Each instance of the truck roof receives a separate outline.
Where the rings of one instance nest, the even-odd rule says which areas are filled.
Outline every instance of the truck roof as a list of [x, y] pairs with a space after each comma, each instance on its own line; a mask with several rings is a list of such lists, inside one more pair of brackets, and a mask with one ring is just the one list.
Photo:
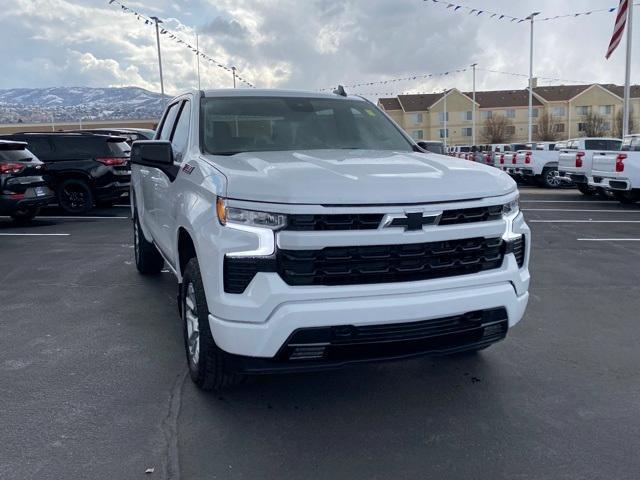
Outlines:
[[228, 88], [226, 89], [211, 89], [203, 91], [205, 97], [290, 97], [294, 98], [299, 97], [309, 98], [342, 99], [365, 101], [361, 96], [349, 95], [345, 97], [329, 92], [318, 92], [299, 90], [271, 89]]

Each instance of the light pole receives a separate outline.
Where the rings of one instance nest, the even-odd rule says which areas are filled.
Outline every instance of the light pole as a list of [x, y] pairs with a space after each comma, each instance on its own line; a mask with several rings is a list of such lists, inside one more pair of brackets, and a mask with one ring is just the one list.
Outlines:
[[234, 66], [232, 66], [233, 82], [233, 87], [235, 90], [236, 86], [236, 67]]
[[446, 149], [448, 142], [447, 120], [447, 91], [445, 88], [444, 93], [444, 98], [443, 96], [444, 105], [444, 112], [443, 116], [444, 128], [444, 136], [443, 134], [444, 142], [444, 148]]
[[197, 33], [196, 34], [196, 50], [197, 66], [198, 86], [198, 90], [201, 90], [201, 86], [200, 67], [200, 62], [199, 41], [199, 37]]
[[159, 34], [159, 23], [164, 23], [159, 18], [154, 16], [150, 18], [155, 22], [157, 45], [158, 55], [159, 69], [160, 79], [161, 93], [161, 97], [164, 103], [164, 92], [163, 75], [161, 55], [160, 39]]
[[533, 97], [532, 93], [533, 83], [533, 42], [534, 36], [533, 32], [534, 24], [534, 17], [540, 14], [540, 12], [535, 12], [526, 17], [526, 20], [530, 20], [530, 51], [529, 74], [529, 89], [528, 112], [528, 142], [531, 143], [532, 141], [532, 125]]
[[473, 103], [472, 108], [472, 144], [476, 146], [476, 70], [477, 62], [471, 65], [473, 72], [473, 88], [472, 99]]
[[629, 127], [630, 107], [629, 103], [630, 95], [630, 78], [631, 62], [632, 40], [632, 31], [633, 9], [634, 2], [629, 0], [628, 4], [626, 32], [627, 37], [626, 52], [626, 67], [625, 78], [624, 97], [623, 120], [623, 137], [629, 134]]

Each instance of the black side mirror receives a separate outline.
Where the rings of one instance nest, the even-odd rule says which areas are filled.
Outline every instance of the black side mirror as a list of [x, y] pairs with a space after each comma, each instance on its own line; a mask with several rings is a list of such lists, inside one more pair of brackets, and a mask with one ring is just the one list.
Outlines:
[[165, 140], [144, 140], [140, 141], [135, 141], [132, 145], [130, 159], [131, 163], [160, 169], [173, 181], [176, 177], [179, 170], [179, 166], [174, 165], [173, 151], [171, 143]]

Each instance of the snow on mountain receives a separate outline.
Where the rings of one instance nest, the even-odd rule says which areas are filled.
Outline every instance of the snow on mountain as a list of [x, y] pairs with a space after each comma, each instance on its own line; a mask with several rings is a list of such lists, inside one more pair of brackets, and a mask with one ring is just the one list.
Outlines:
[[160, 94], [137, 87], [105, 88], [77, 87], [53, 87], [49, 88], [21, 88], [0, 90], [0, 123], [5, 123], [50, 121], [52, 116], [59, 121], [77, 120], [81, 118], [85, 120], [128, 119], [139, 119], [158, 118], [162, 111], [164, 103]]

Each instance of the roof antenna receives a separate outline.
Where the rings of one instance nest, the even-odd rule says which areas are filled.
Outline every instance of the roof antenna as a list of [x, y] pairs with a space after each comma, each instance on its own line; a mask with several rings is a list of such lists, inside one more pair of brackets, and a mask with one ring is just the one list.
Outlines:
[[343, 86], [342, 85], [338, 85], [338, 86], [333, 92], [334, 94], [339, 95], [345, 97], [347, 97], [347, 94]]

